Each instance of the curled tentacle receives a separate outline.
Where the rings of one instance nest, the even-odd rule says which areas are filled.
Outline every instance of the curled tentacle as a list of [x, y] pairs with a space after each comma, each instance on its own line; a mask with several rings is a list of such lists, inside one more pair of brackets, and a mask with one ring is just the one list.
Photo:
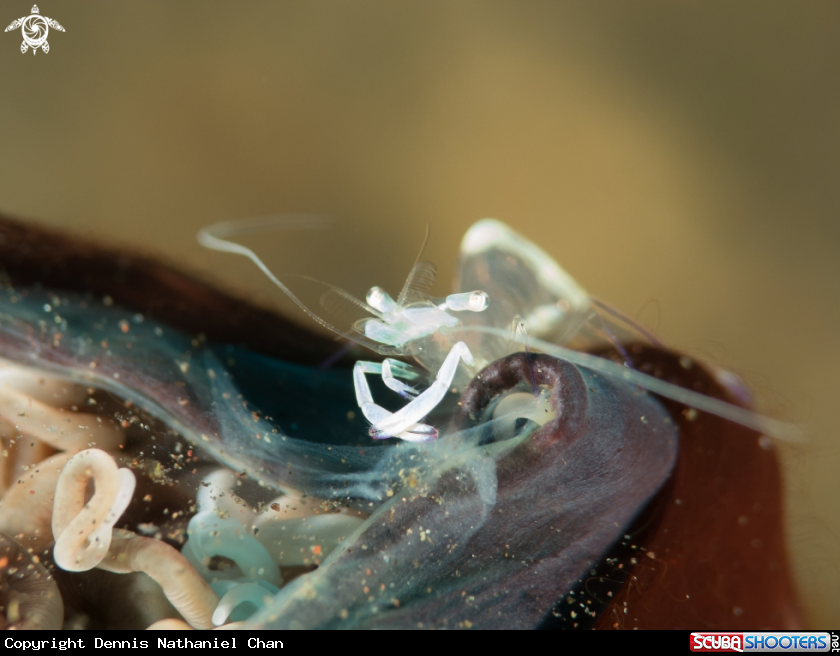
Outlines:
[[[122, 514], [131, 499], [135, 485], [134, 473], [127, 469], [118, 469], [114, 459], [102, 450], [90, 449], [81, 452], [69, 460], [62, 471], [57, 483], [52, 521], [53, 534], [56, 540], [54, 552], [56, 564], [61, 568], [72, 571], [85, 571], [97, 566], [107, 553], [111, 538], [111, 529]], [[89, 480], [94, 480], [95, 491], [92, 498], [85, 504], [85, 490]]]
[[119, 427], [107, 422], [98, 421], [94, 414], [66, 411], [55, 405], [56, 401], [71, 404], [78, 400], [79, 395], [72, 385], [53, 379], [39, 387], [27, 379], [36, 377], [32, 374], [19, 373], [6, 370], [2, 380], [6, 384], [0, 385], [0, 416], [14, 419], [14, 428], [28, 437], [37, 439], [55, 449], [75, 452], [93, 445], [106, 450], [117, 448], [124, 436]]
[[129, 531], [114, 529], [112, 541], [106, 557], [98, 566], [102, 569], [116, 573], [144, 572], [159, 584], [167, 598], [190, 625], [196, 628], [212, 628], [213, 624], [211, 617], [219, 601], [218, 597], [190, 563], [175, 549], [162, 541], [139, 536]]
[[[194, 516], [189, 524], [188, 532], [190, 537], [183, 549], [183, 553], [187, 558], [205, 578], [211, 581], [230, 579], [237, 579], [243, 576], [250, 581], [265, 580], [279, 586], [281, 582], [279, 570], [271, 555], [264, 546], [251, 535], [249, 531], [233, 518], [220, 518], [215, 511], [204, 511]], [[216, 557], [222, 557], [230, 560], [238, 566], [238, 570], [230, 570], [226, 573], [209, 569], [209, 562]]]
[[[250, 581], [266, 580], [276, 586], [281, 584], [279, 569], [264, 546], [260, 544], [246, 527], [251, 524], [253, 514], [250, 508], [233, 495], [234, 475], [229, 469], [219, 469], [205, 477], [197, 496], [199, 512], [193, 516], [188, 525], [189, 538], [181, 552], [189, 560], [206, 580], [213, 582], [244, 577]], [[223, 557], [233, 561], [238, 568], [223, 572], [210, 569], [209, 564], [214, 557]]]

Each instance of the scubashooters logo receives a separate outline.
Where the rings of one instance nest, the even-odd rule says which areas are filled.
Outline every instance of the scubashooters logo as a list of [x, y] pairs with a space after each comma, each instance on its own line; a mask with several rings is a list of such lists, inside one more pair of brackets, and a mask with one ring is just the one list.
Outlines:
[[826, 632], [757, 632], [743, 633], [693, 632], [690, 637], [690, 651], [695, 652], [825, 652], [831, 651], [832, 641], [830, 634]]
[[21, 27], [23, 39], [21, 46], [21, 53], [25, 53], [31, 48], [34, 56], [38, 48], [42, 49], [44, 53], [48, 53], [50, 48], [47, 38], [50, 28], [63, 32], [66, 30], [55, 20], [41, 15], [37, 5], [33, 5], [30, 15], [19, 18], [13, 21], [5, 30], [6, 33]]

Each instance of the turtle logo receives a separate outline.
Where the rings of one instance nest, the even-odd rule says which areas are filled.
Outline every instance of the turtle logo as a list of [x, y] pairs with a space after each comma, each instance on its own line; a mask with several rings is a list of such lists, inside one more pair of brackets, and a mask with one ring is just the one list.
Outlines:
[[50, 27], [65, 33], [65, 28], [53, 19], [40, 15], [39, 9], [37, 5], [33, 5], [30, 15], [17, 19], [10, 24], [4, 31], [7, 32], [14, 30], [20, 27], [23, 35], [23, 41], [21, 45], [21, 52], [25, 54], [30, 47], [34, 55], [39, 47], [47, 54], [49, 51], [49, 45], [47, 41], [47, 37]]

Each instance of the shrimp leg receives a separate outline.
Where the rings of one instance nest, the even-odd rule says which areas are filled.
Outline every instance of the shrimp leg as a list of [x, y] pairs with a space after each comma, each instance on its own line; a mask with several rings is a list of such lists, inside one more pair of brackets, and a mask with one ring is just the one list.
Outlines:
[[372, 424], [371, 435], [377, 439], [383, 439], [393, 436], [409, 441], [423, 442], [435, 439], [438, 434], [437, 430], [433, 427], [418, 423], [410, 423], [397, 434], [384, 434], [374, 428], [381, 422], [386, 421], [394, 414], [373, 402], [372, 394], [365, 376], [367, 373], [378, 374], [382, 373], [383, 364], [364, 361], [358, 361], [355, 365], [353, 371], [357, 402], [365, 417]]
[[[356, 381], [357, 398], [364, 414], [372, 423], [371, 434], [377, 438], [395, 436], [407, 439], [403, 434], [407, 432], [415, 432], [417, 427], [431, 428], [418, 423], [426, 416], [441, 402], [451, 385], [455, 375], [459, 361], [462, 360], [469, 365], [473, 364], [473, 356], [464, 342], [458, 342], [448, 354], [431, 386], [403, 408], [395, 413], [389, 413], [380, 407], [369, 415], [362, 403], [365, 399], [360, 395], [359, 378], [364, 379], [364, 374], [360, 371]], [[365, 380], [364, 386], [370, 398], [370, 392]], [[372, 397], [366, 402], [372, 405]]]

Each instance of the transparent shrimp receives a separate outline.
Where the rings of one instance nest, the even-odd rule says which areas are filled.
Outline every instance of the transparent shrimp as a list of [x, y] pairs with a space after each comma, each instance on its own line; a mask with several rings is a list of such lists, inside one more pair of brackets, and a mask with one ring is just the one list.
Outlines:
[[[441, 300], [434, 300], [427, 293], [435, 279], [436, 267], [430, 262], [420, 261], [419, 255], [396, 301], [382, 287], [372, 286], [363, 302], [343, 290], [328, 286], [321, 298], [321, 305], [329, 311], [360, 310], [367, 315], [353, 321], [352, 328], [358, 336], [364, 336], [364, 343], [381, 353], [407, 355], [417, 343], [442, 345], [433, 339], [445, 327], [453, 328], [462, 325], [456, 313], [480, 313], [488, 308], [487, 294], [479, 290], [452, 294]], [[433, 381], [421, 394], [404, 382], [418, 380], [423, 376], [415, 367], [390, 358], [381, 363], [360, 360], [354, 367], [354, 381], [358, 405], [371, 424], [370, 435], [377, 439], [396, 437], [410, 441], [424, 442], [438, 437], [437, 429], [421, 422], [441, 401], [451, 387], [461, 360], [468, 366], [474, 366], [475, 362], [469, 347], [460, 340], [448, 349]], [[323, 325], [342, 335], [348, 334], [314, 315], [269, 269], [252, 250], [224, 239], [237, 229], [235, 223], [206, 227], [199, 235], [199, 241], [210, 248], [246, 255], [301, 307]], [[391, 412], [375, 403], [366, 378], [366, 374], [379, 374], [388, 388], [411, 400], [398, 412]], [[243, 224], [240, 229], [249, 230], [265, 222]], [[429, 352], [440, 355], [439, 349], [429, 348]]]

